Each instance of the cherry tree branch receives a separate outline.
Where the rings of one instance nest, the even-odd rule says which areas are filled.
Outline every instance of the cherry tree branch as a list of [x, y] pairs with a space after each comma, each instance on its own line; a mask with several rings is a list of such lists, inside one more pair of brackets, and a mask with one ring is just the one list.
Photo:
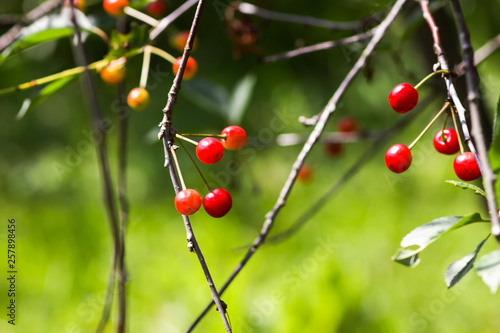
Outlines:
[[[277, 216], [286, 203], [287, 199], [291, 192], [299, 171], [314, 145], [318, 140], [331, 114], [336, 110], [336, 106], [342, 96], [354, 78], [365, 65], [368, 57], [371, 55], [377, 45], [385, 34], [389, 26], [394, 20], [407, 0], [397, 0], [383, 21], [379, 25], [372, 38], [361, 55], [340, 85], [328, 103], [320, 114], [318, 120], [307, 141], [304, 145], [295, 162], [275, 204], [271, 211], [266, 214], [266, 217], [259, 235], [248, 250], [244, 257], [238, 264], [233, 271], [220, 290], [221, 295], [241, 271], [261, 245], [264, 243], [272, 227]], [[186, 332], [191, 332], [195, 327], [208, 312], [213, 304], [212, 301], [196, 319]]]
[[114, 244], [112, 264], [110, 271], [106, 300], [99, 325], [97, 329], [98, 333], [103, 330], [109, 318], [110, 310], [114, 288], [116, 267], [118, 260], [120, 249], [120, 238], [118, 226], [118, 219], [109, 164], [107, 147], [106, 142], [106, 131], [105, 122], [101, 112], [97, 98], [97, 94], [88, 65], [88, 60], [81, 36], [81, 31], [75, 16], [73, 3], [71, 0], [71, 20], [73, 23], [77, 43], [75, 55], [79, 64], [84, 67], [82, 74], [83, 78], [84, 90], [87, 96], [89, 114], [93, 133], [97, 133], [94, 142], [97, 152], [98, 162], [102, 179], [103, 193], [103, 197]]
[[[161, 128], [158, 136], [163, 142], [165, 158], [165, 167], [168, 168], [173, 186], [176, 194], [181, 190], [178, 176], [175, 170], [171, 149], [174, 143], [175, 131], [172, 127], [172, 116], [174, 107], [177, 101], [177, 96], [181, 88], [182, 78], [186, 67], [187, 61], [191, 52], [201, 16], [202, 11], [206, 0], [199, 0], [195, 15], [192, 23], [189, 35], [180, 64], [179, 69], [175, 77], [171, 88], [168, 94], [167, 104], [163, 110], [164, 116], [160, 124]], [[226, 316], [226, 306], [221, 300], [212, 278], [207, 264], [195, 236], [188, 216], [182, 215], [186, 231], [186, 236], [189, 250], [196, 253], [199, 262], [207, 280], [212, 296], [213, 300], [217, 306], [226, 332], [233, 332]]]
[[496, 176], [493, 172], [488, 157], [487, 146], [485, 142], [481, 120], [481, 114], [485, 114], [480, 103], [481, 98], [478, 72], [474, 62], [474, 53], [470, 38], [470, 34], [461, 7], [460, 2], [456, 0], [451, 1], [455, 18], [457, 22], [464, 61], [467, 90], [467, 96], [471, 117], [471, 132], [477, 145], [482, 166], [482, 173], [488, 208], [491, 221], [491, 232], [495, 237], [500, 248], [500, 225], [496, 200], [495, 189]]
[[[474, 64], [480, 64], [483, 60], [487, 58], [497, 50], [500, 48], [500, 34], [499, 34], [487, 42], [482, 46], [474, 52]], [[463, 60], [462, 62], [455, 66], [454, 71], [457, 75], [461, 75], [465, 74], [465, 64]]]
[[4, 49], [11, 43], [16, 39], [23, 26], [30, 24], [35, 21], [44, 16], [62, 4], [64, 0], [49, 0], [42, 3], [38, 6], [25, 15], [22, 19], [21, 23], [16, 24], [0, 37], [0, 52]]
[[364, 20], [348, 22], [336, 22], [320, 19], [314, 17], [283, 13], [267, 10], [245, 2], [233, 2], [230, 6], [233, 6], [242, 13], [261, 17], [265, 19], [287, 22], [319, 27], [331, 30], [354, 30], [363, 28], [366, 22]]
[[152, 40], [156, 39], [160, 33], [164, 31], [167, 27], [181, 15], [186, 11], [196, 4], [199, 0], [187, 0], [186, 2], [171, 13], [160, 21], [156, 27], [150, 32], [149, 38]]
[[377, 28], [377, 27], [372, 29], [365, 32], [361, 33], [335, 41], [329, 41], [316, 44], [296, 49], [282, 53], [265, 57], [263, 60], [266, 63], [281, 60], [289, 59], [298, 56], [310, 53], [328, 49], [340, 46], [351, 44], [365, 40], [369, 38], [373, 35]]

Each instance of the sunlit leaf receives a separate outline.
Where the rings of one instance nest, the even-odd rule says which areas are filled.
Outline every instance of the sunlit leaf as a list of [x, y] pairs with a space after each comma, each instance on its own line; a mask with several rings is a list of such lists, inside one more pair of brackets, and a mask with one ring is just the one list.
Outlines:
[[71, 76], [63, 77], [44, 86], [41, 89], [35, 90], [31, 97], [24, 100], [21, 108], [16, 117], [18, 120], [23, 118], [26, 113], [31, 109], [42, 102], [49, 97], [59, 91], [73, 81], [76, 77], [76, 74]]
[[496, 293], [497, 290], [500, 283], [500, 250], [496, 250], [485, 255], [478, 259], [475, 265], [475, 270], [477, 274], [481, 277], [483, 281], [490, 289], [491, 293]]
[[184, 82], [182, 92], [189, 96], [191, 101], [196, 104], [201, 108], [218, 114], [219, 115], [225, 116], [225, 110], [227, 109], [228, 101], [228, 93], [224, 88], [206, 80], [197, 77], [195, 80]]
[[[441, 217], [414, 229], [403, 238], [400, 245], [402, 249], [399, 249], [397, 253], [392, 258], [392, 260], [407, 266], [413, 267], [419, 264], [418, 254], [431, 244], [446, 234], [468, 224], [479, 222], [489, 222], [486, 220], [482, 219], [479, 213], [475, 213], [464, 217], [454, 216]], [[410, 247], [416, 247], [416, 249], [407, 249]]]
[[486, 195], [484, 191], [482, 189], [475, 185], [463, 182], [452, 180], [448, 180], [444, 181], [446, 182], [461, 188], [464, 189], [470, 189], [474, 190], [476, 194], [483, 195], [481, 196], [486, 197]]
[[253, 92], [257, 79], [254, 74], [246, 74], [242, 79], [237, 82], [233, 92], [230, 99], [228, 109], [228, 120], [230, 124], [240, 124], [251, 99]]
[[483, 245], [489, 237], [489, 234], [477, 247], [474, 252], [471, 253], [456, 261], [449, 265], [445, 274], [445, 280], [448, 287], [449, 288], [453, 287], [456, 283], [460, 281], [472, 268], [477, 256]]

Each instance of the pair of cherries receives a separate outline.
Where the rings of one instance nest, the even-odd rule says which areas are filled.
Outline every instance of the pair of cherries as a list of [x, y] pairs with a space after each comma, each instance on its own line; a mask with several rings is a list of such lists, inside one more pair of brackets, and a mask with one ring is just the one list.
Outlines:
[[[388, 99], [391, 106], [397, 113], [405, 113], [410, 111], [418, 104], [418, 92], [414, 87], [406, 83], [403, 83], [396, 86], [391, 92]], [[405, 171], [411, 166], [412, 158], [410, 148], [403, 144], [395, 144], [389, 148], [385, 155], [385, 163], [390, 170], [396, 173], [400, 173]], [[481, 176], [480, 169], [472, 152], [462, 152], [455, 158], [453, 166], [455, 173], [461, 180], [470, 181], [477, 179]], [[436, 150], [442, 154], [451, 155], [456, 153], [460, 150], [459, 139], [457, 133], [454, 129], [447, 128], [439, 131], [434, 137], [433, 144]]]

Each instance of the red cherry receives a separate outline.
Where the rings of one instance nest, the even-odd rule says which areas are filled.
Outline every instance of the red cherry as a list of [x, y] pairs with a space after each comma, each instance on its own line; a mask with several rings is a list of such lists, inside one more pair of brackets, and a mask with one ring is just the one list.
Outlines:
[[223, 217], [225, 215], [229, 212], [232, 206], [232, 199], [230, 194], [224, 189], [218, 188], [208, 193], [203, 199], [203, 206], [206, 212], [211, 216], [217, 218]]
[[127, 99], [128, 105], [133, 109], [139, 111], [144, 110], [149, 104], [150, 99], [148, 91], [146, 89], [139, 87], [132, 89], [129, 93]]
[[224, 147], [220, 141], [212, 137], [208, 137], [199, 141], [199, 142], [196, 148], [196, 154], [200, 161], [206, 164], [213, 164], [218, 162], [223, 157], [224, 153]]
[[412, 161], [412, 157], [410, 149], [406, 145], [402, 144], [395, 144], [388, 149], [385, 155], [385, 162], [387, 167], [392, 171], [396, 173], [401, 173], [407, 170], [410, 166]]
[[147, 14], [157, 19], [163, 18], [165, 14], [167, 9], [167, 3], [161, 0], [158, 0], [148, 3], [144, 9]]
[[399, 113], [405, 113], [413, 109], [417, 105], [419, 96], [417, 91], [414, 87], [409, 84], [405, 83], [401, 83], [392, 89], [389, 95], [388, 99], [389, 103], [394, 110]]
[[101, 70], [100, 75], [103, 81], [111, 85], [116, 85], [120, 84], [124, 80], [126, 73], [126, 69], [125, 64], [127, 59], [123, 57], [118, 59], [110, 61], [108, 65]]
[[199, 193], [195, 190], [191, 189], [187, 189], [179, 192], [177, 194], [174, 201], [175, 202], [175, 206], [178, 212], [184, 215], [191, 215], [197, 212], [201, 206], [202, 202]]
[[[190, 33], [189, 31], [183, 31], [176, 34], [172, 37], [170, 38], [170, 42], [173, 47], [182, 52], [184, 49], [187, 43], [188, 38]], [[195, 38], [193, 44], [192, 51], [194, 51], [197, 47], [198, 43], [198, 39], [195, 35]]]
[[[433, 145], [437, 151], [443, 154], [451, 155], [457, 153], [460, 149], [458, 135], [454, 129], [447, 128], [443, 130], [445, 131], [440, 130], [435, 136], [433, 140]], [[443, 142], [443, 135], [445, 140]]]
[[312, 180], [313, 175], [313, 171], [311, 167], [307, 164], [303, 164], [298, 173], [297, 177], [298, 181], [303, 182], [301, 183], [306, 183]]
[[359, 130], [359, 126], [358, 122], [356, 118], [351, 116], [345, 116], [340, 119], [338, 124], [337, 126], [339, 131], [345, 133], [352, 132], [356, 132]]
[[476, 179], [480, 177], [481, 173], [478, 165], [472, 152], [465, 152], [458, 155], [455, 159], [453, 164], [454, 170], [457, 176], [462, 180], [467, 181], [471, 181]]
[[226, 149], [231, 150], [238, 150], [242, 148], [246, 144], [247, 140], [247, 136], [245, 131], [241, 127], [237, 126], [230, 126], [222, 129], [221, 135], [226, 135], [226, 138], [221, 139], [222, 144]]
[[128, 6], [130, 1], [126, 0], [104, 0], [103, 3], [103, 7], [107, 14], [114, 17], [118, 17], [124, 15], [124, 8]]
[[329, 155], [333, 157], [337, 156], [341, 154], [343, 150], [343, 146], [341, 143], [337, 142], [326, 142], [324, 146], [325, 152]]
[[[190, 79], [196, 74], [197, 70], [197, 63], [193, 58], [189, 57], [187, 61], [186, 67], [184, 71], [183, 79], [188, 80]], [[173, 64], [173, 71], [176, 76], [179, 69], [182, 57], [180, 57], [176, 59], [176, 60]]]

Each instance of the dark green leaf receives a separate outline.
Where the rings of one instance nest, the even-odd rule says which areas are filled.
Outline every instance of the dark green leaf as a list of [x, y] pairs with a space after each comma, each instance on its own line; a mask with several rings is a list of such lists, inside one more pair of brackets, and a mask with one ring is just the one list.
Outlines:
[[[11, 44], [0, 53], [0, 65], [8, 58], [32, 46], [57, 39], [70, 36], [73, 34], [73, 23], [71, 22], [68, 9], [64, 9], [59, 12], [51, 15], [45, 16], [39, 19], [32, 24], [22, 29], [12, 44]], [[81, 12], [75, 9], [75, 14], [82, 31], [87, 32], [95, 32], [96, 28], [86, 16]]]
[[[403, 238], [401, 242], [401, 248], [392, 258], [392, 260], [407, 266], [413, 267], [419, 264], [418, 254], [431, 244], [446, 234], [465, 225], [477, 222], [488, 222], [482, 219], [479, 213], [475, 213], [471, 215], [463, 217], [453, 216], [441, 217], [414, 229]], [[408, 249], [406, 248], [417, 246], [417, 249]]]
[[453, 287], [456, 283], [460, 281], [472, 268], [477, 256], [483, 245], [489, 237], [489, 234], [477, 247], [474, 252], [471, 253], [456, 261], [449, 265], [445, 274], [445, 280], [448, 287], [449, 288]]
[[227, 109], [228, 101], [228, 96], [227, 92], [224, 88], [206, 80], [199, 78], [195, 80], [189, 81], [183, 84], [182, 92], [189, 96], [191, 101], [207, 111], [215, 112], [219, 115], [225, 116], [225, 110]]
[[76, 78], [76, 74], [71, 76], [64, 77], [50, 83], [35, 91], [30, 98], [25, 99], [21, 108], [16, 118], [19, 119], [23, 118], [27, 111], [39, 104], [49, 97], [53, 94], [56, 93], [70, 83], [74, 79]]
[[246, 74], [242, 79], [238, 81], [235, 87], [229, 102], [228, 110], [228, 120], [230, 124], [240, 124], [250, 101], [257, 79], [254, 74]]
[[496, 293], [497, 290], [500, 283], [500, 250], [496, 250], [485, 255], [478, 259], [475, 265], [475, 270], [477, 274], [481, 277], [483, 281], [490, 289], [491, 293]]
[[446, 180], [445, 182], [452, 184], [463, 189], [470, 189], [474, 190], [476, 194], [483, 195], [481, 196], [486, 197], [486, 195], [484, 191], [482, 189], [475, 185], [463, 182], [452, 180]]

